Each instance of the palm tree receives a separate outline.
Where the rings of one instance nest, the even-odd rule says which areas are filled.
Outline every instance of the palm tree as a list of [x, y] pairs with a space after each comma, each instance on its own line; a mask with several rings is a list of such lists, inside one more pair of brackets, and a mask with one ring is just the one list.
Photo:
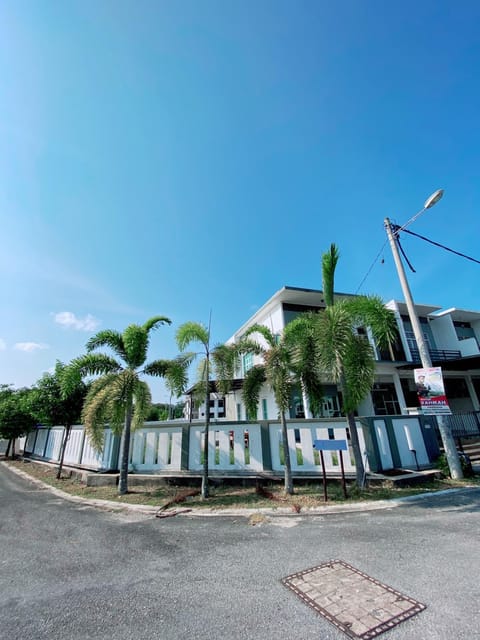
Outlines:
[[[190, 360], [187, 355], [171, 360], [157, 360], [145, 365], [151, 331], [164, 324], [171, 324], [171, 320], [163, 316], [154, 316], [141, 325], [131, 324], [121, 333], [114, 330], [104, 330], [99, 332], [88, 341], [86, 346], [88, 353], [72, 361], [67, 369], [64, 379], [64, 386], [67, 391], [79, 372], [82, 377], [90, 375], [99, 376], [93, 381], [85, 400], [82, 412], [82, 419], [93, 446], [98, 452], [103, 449], [105, 423], [109, 423], [114, 434], [121, 435], [119, 494], [128, 493], [128, 468], [131, 431], [142, 427], [151, 405], [151, 394], [148, 384], [139, 377], [143, 374], [166, 378], [179, 396], [183, 391], [187, 381], [187, 370]], [[117, 359], [106, 354], [93, 352], [98, 348], [106, 346], [116, 355]]]
[[301, 389], [305, 418], [311, 418], [320, 414], [321, 410], [321, 404], [324, 394], [319, 363], [318, 343], [316, 337], [316, 333], [313, 321], [315, 315], [311, 312], [299, 315], [284, 328], [284, 339], [289, 348], [291, 355], [291, 368]]
[[[287, 327], [281, 336], [277, 336], [267, 326], [255, 324], [245, 332], [244, 341], [239, 344], [239, 350], [260, 353], [263, 357], [263, 365], [255, 365], [245, 373], [243, 396], [248, 415], [256, 416], [257, 412], [260, 390], [265, 381], [272, 389], [278, 409], [281, 426], [282, 439], [284, 455], [285, 489], [286, 494], [293, 494], [293, 483], [287, 431], [286, 414], [289, 408], [292, 391], [295, 386], [300, 383], [311, 403], [314, 407], [318, 407], [323, 394], [318, 376], [315, 372], [315, 367], [310, 360], [302, 359], [306, 354], [302, 349], [308, 340], [306, 327], [297, 323], [292, 327]], [[266, 347], [259, 342], [245, 341], [255, 333], [263, 337]], [[301, 343], [300, 337], [306, 341]]]
[[201, 351], [193, 355], [201, 354], [203, 357], [199, 364], [198, 371], [198, 380], [195, 386], [195, 397], [202, 397], [205, 402], [205, 421], [203, 454], [203, 470], [201, 492], [201, 498], [206, 500], [209, 496], [208, 477], [209, 470], [208, 467], [208, 450], [210, 415], [210, 406], [209, 408], [210, 394], [211, 360], [210, 345], [210, 327], [207, 327], [201, 323], [190, 321], [181, 325], [177, 330], [176, 335], [176, 339], [178, 347], [182, 352], [193, 343], [201, 344]]
[[194, 386], [194, 398], [205, 403], [205, 422], [203, 448], [203, 470], [202, 477], [201, 498], [206, 500], [209, 496], [208, 480], [209, 476], [208, 449], [210, 418], [209, 402], [212, 385], [212, 378], [215, 377], [215, 388], [224, 396], [231, 390], [238, 356], [241, 352], [238, 345], [229, 345], [223, 344], [217, 345], [211, 350], [210, 343], [210, 328], [201, 323], [189, 321], [180, 326], [177, 330], [176, 337], [178, 348], [183, 352], [193, 343], [201, 344], [201, 352], [185, 354], [190, 358], [197, 355], [202, 355], [198, 368], [197, 382]]
[[319, 364], [325, 375], [338, 385], [342, 393], [343, 410], [347, 417], [356, 468], [356, 482], [361, 489], [364, 485], [365, 479], [364, 465], [358, 438], [354, 412], [362, 400], [366, 397], [373, 387], [375, 372], [375, 354], [372, 346], [366, 337], [359, 335], [356, 329], [361, 326], [368, 327], [379, 349], [390, 347], [397, 335], [396, 321], [393, 312], [385, 307], [381, 299], [376, 296], [359, 296], [351, 299], [334, 301], [334, 277], [339, 255], [336, 245], [332, 244], [329, 251], [322, 256], [323, 293], [327, 306], [324, 312], [316, 315], [315, 325], [319, 351]]

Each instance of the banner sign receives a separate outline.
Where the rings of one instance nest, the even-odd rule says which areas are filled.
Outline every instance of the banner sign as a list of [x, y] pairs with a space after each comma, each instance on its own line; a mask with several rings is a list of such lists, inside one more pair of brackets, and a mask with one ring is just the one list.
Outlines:
[[430, 368], [414, 369], [415, 382], [418, 397], [423, 414], [428, 415], [452, 414], [448, 404], [445, 392], [441, 367], [432, 367]]

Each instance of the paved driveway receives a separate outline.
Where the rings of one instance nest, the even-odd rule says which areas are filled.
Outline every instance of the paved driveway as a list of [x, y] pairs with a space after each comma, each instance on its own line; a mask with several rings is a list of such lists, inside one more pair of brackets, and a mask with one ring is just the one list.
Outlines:
[[250, 526], [245, 518], [169, 518], [161, 520], [139, 515], [120, 515], [66, 502], [0, 468], [0, 636], [11, 640], [176, 639], [339, 640], [347, 637], [316, 614], [280, 583], [280, 578], [337, 557], [427, 605], [427, 610], [382, 636], [386, 640], [471, 639], [480, 637], [480, 489], [430, 498], [388, 510], [336, 515], [276, 518], [260, 526]]

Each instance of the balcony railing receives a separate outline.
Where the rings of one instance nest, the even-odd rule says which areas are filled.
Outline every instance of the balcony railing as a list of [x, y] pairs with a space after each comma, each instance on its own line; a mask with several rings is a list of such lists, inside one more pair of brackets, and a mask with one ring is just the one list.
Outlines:
[[[429, 351], [432, 362], [444, 361], [453, 360], [461, 358], [461, 350], [449, 350], [429, 349]], [[410, 348], [410, 352], [412, 357], [412, 362], [421, 362], [419, 351], [417, 348]]]

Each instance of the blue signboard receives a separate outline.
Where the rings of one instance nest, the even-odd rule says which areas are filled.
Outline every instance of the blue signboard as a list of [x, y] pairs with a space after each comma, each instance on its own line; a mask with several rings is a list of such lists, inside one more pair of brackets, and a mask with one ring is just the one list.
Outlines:
[[316, 450], [329, 451], [347, 451], [348, 449], [347, 440], [314, 440], [314, 447]]

